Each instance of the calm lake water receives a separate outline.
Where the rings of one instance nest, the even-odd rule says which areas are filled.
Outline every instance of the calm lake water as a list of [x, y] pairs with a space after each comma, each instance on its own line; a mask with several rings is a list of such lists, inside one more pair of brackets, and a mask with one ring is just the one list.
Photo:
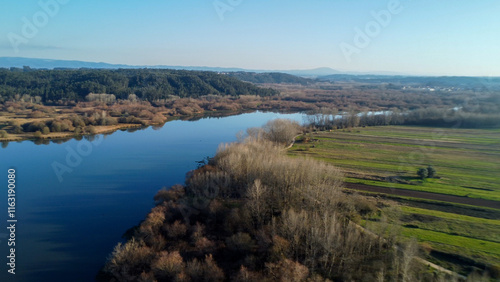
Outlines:
[[[213, 156], [220, 143], [235, 141], [237, 133], [250, 127], [261, 126], [269, 120], [277, 118], [287, 118], [303, 122], [304, 114], [282, 114], [258, 112], [220, 118], [206, 118], [196, 121], [170, 121], [159, 129], [150, 128], [133, 132], [119, 131], [107, 136], [100, 135], [92, 142], [85, 140], [71, 140], [61, 144], [37, 145], [30, 141], [12, 142], [5, 148], [0, 148], [0, 179], [2, 195], [0, 199], [0, 250], [1, 264], [0, 281], [93, 281], [96, 274], [126, 230], [139, 223], [153, 206], [153, 195], [163, 187], [184, 182], [185, 174], [197, 166], [196, 162], [207, 156]], [[8, 239], [7, 220], [7, 172], [12, 167], [16, 172], [16, 275], [7, 274]], [[54, 172], [54, 163], [60, 173]]]

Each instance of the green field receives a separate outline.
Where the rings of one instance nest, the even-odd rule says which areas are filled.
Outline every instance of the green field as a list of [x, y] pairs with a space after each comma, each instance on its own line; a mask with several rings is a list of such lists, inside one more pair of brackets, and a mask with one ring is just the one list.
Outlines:
[[448, 253], [456, 253], [473, 260], [484, 263], [500, 263], [500, 220], [491, 220], [460, 215], [432, 210], [403, 206], [400, 213], [390, 215], [390, 222], [397, 224], [402, 226], [402, 234], [409, 237], [415, 237], [421, 241], [429, 243], [434, 249]]
[[[298, 143], [288, 152], [292, 155], [308, 155], [331, 163], [345, 170], [348, 182], [358, 182], [378, 186], [407, 189], [500, 201], [500, 130], [442, 129], [419, 127], [389, 126], [385, 127], [372, 127], [311, 134], [312, 142], [304, 143]], [[421, 181], [416, 174], [417, 168], [433, 165], [437, 171], [438, 178]], [[385, 180], [386, 177], [397, 177], [401, 179], [400, 183], [390, 183]]]
[[[311, 133], [297, 138], [297, 143], [287, 152], [292, 156], [308, 156], [329, 162], [345, 171], [347, 182], [386, 187], [500, 201], [500, 130], [452, 129], [400, 126], [360, 128]], [[459, 259], [463, 265], [463, 260], [489, 265], [500, 265], [500, 210], [449, 203], [400, 197], [391, 197], [403, 205], [397, 212], [387, 211], [388, 223], [400, 226], [402, 235], [415, 238], [430, 245], [434, 250]], [[422, 180], [416, 176], [417, 169], [431, 165], [437, 170], [437, 178]], [[450, 267], [450, 262], [428, 257], [443, 266]], [[367, 225], [376, 224], [378, 218], [373, 218]]]

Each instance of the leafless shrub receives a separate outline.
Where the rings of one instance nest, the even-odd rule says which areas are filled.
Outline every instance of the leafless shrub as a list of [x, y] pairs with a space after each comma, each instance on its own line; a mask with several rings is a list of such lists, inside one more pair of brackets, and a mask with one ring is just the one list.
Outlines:
[[307, 267], [297, 262], [288, 259], [284, 259], [276, 263], [270, 263], [266, 265], [269, 272], [271, 276], [276, 278], [277, 281], [281, 281], [300, 282], [305, 281], [309, 274], [309, 271]]
[[140, 282], [156, 282], [157, 280], [155, 278], [153, 273], [149, 272], [147, 272], [143, 271], [139, 277], [137, 281]]
[[85, 97], [87, 101], [92, 102], [98, 101], [99, 102], [114, 103], [116, 100], [116, 96], [112, 94], [98, 94], [90, 93]]
[[154, 115], [154, 114], [149, 111], [150, 110], [143, 110], [139, 111], [136, 115], [136, 116], [141, 118], [152, 119]]
[[154, 228], [158, 228], [162, 226], [165, 220], [165, 208], [162, 206], [155, 206], [148, 215], [144, 223], [142, 224], [150, 225]]
[[489, 273], [491, 277], [491, 278], [496, 279], [500, 279], [500, 265], [498, 264], [494, 264], [489, 267]]
[[114, 117], [102, 117], [96, 122], [100, 125], [105, 126], [114, 125], [118, 124], [118, 119]]
[[8, 125], [13, 126], [19, 126], [21, 125], [19, 121], [15, 120], [12, 120], [8, 122]]
[[160, 124], [164, 123], [167, 119], [166, 118], [163, 114], [159, 113], [155, 114], [151, 119], [151, 122], [155, 124]]
[[139, 238], [146, 243], [146, 245], [153, 249], [157, 251], [162, 250], [165, 246], [166, 242], [162, 235], [160, 231], [163, 225], [166, 218], [165, 211], [166, 213], [166, 206], [156, 206], [148, 215], [145, 221], [141, 223], [141, 224], [136, 235], [137, 238]]
[[167, 232], [167, 236], [172, 239], [175, 239], [180, 238], [186, 235], [187, 230], [187, 226], [179, 221], [179, 219], [172, 224], [169, 225], [163, 228]]
[[198, 260], [196, 258], [191, 261], [188, 262], [186, 268], [185, 273], [192, 279], [196, 281], [197, 278], [202, 279], [203, 275], [203, 263]]
[[229, 174], [232, 180], [231, 187], [236, 194], [241, 196], [248, 195], [248, 188], [255, 194], [255, 189], [250, 187], [255, 184], [255, 180], [260, 180], [262, 186], [266, 186], [269, 192], [268, 201], [270, 208], [262, 214], [272, 214], [290, 206], [301, 205], [307, 200], [315, 205], [322, 202], [326, 205], [335, 200], [336, 192], [342, 184], [342, 173], [335, 167], [309, 159], [293, 159], [286, 157], [279, 148], [271, 142], [259, 141], [249, 138], [243, 143], [231, 144], [220, 147], [214, 159], [219, 169]]
[[28, 116], [31, 118], [42, 118], [47, 116], [43, 113], [44, 112], [39, 111], [35, 111], [31, 112]]
[[138, 100], [138, 98], [136, 94], [129, 94], [127, 99], [131, 102], [137, 102]]
[[185, 265], [183, 259], [178, 251], [171, 252], [171, 253], [164, 251], [157, 260], [153, 262], [152, 266], [152, 270], [155, 276], [161, 280], [171, 280], [175, 277], [184, 269]]
[[231, 236], [226, 239], [226, 244], [229, 249], [233, 251], [240, 252], [247, 252], [251, 250], [255, 245], [255, 244], [250, 235], [246, 233], [239, 232]]
[[191, 177], [187, 181], [186, 191], [188, 195], [195, 197], [200, 197], [209, 200], [211, 200], [218, 196], [228, 196], [231, 192], [229, 189], [231, 181], [229, 176], [227, 173], [220, 171], [208, 171], [203, 173], [196, 173]]
[[280, 260], [282, 259], [290, 256], [290, 242], [284, 238], [277, 235], [274, 235], [272, 241], [272, 245], [271, 249], [270, 256], [272, 260]]
[[208, 209], [211, 215], [213, 216], [217, 216], [217, 214], [220, 214], [224, 212], [225, 210], [225, 208], [221, 201], [217, 199], [215, 199], [211, 201], [208, 207]]
[[326, 279], [320, 275], [316, 273], [316, 274], [311, 275], [311, 277], [310, 277], [305, 281], [310, 282], [333, 282], [329, 279]]
[[474, 270], [471, 274], [470, 273], [467, 277], [467, 282], [487, 282], [492, 281], [492, 280], [487, 273], [488, 272]]
[[119, 123], [138, 124], [145, 125], [146, 123], [146, 122], [134, 116], [129, 116], [127, 117], [120, 117], [118, 120]]
[[228, 232], [234, 233], [239, 232], [237, 231], [241, 229], [242, 218], [240, 213], [240, 209], [234, 208], [230, 210], [232, 211], [227, 212], [224, 222], [224, 230]]
[[95, 134], [97, 133], [97, 129], [93, 126], [87, 126], [86, 128], [85, 126], [85, 131], [90, 134]]
[[269, 213], [270, 212], [269, 203], [269, 195], [270, 193], [269, 188], [261, 183], [260, 179], [256, 179], [253, 185], [249, 188], [247, 192], [247, 196], [248, 200], [246, 205], [251, 214], [255, 221], [257, 226], [264, 224], [267, 219], [271, 216]]
[[398, 249], [398, 255], [396, 256], [394, 261], [395, 269], [397, 269], [398, 276], [401, 277], [402, 281], [412, 281], [414, 275], [410, 272], [414, 269], [413, 264], [416, 263], [413, 258], [417, 255], [418, 249], [418, 245], [417, 240], [413, 239], [408, 241], [404, 246]]
[[175, 109], [178, 114], [183, 115], [191, 115], [201, 113], [203, 112], [203, 110], [199, 105], [200, 101], [199, 100], [191, 99], [178, 99], [173, 102], [172, 107], [173, 108]]
[[23, 130], [21, 126], [15, 126], [14, 128], [13, 126], [12, 132], [15, 134], [20, 134], [24, 131]]
[[196, 259], [187, 263], [186, 274], [194, 281], [218, 282], [224, 280], [224, 274], [221, 268], [219, 268], [211, 255], [206, 255], [204, 262], [200, 262]]
[[175, 185], [167, 189], [165, 188], [158, 191], [156, 195], [154, 197], [156, 204], [160, 204], [164, 202], [174, 201], [178, 201], [177, 200], [185, 195], [185, 191], [184, 186], [180, 185]]
[[285, 119], [277, 119], [267, 122], [263, 127], [263, 129], [265, 138], [273, 142], [287, 144], [291, 142], [293, 138], [301, 131], [301, 126], [297, 122]]
[[85, 122], [81, 116], [73, 115], [72, 114], [69, 118], [69, 119], [73, 124], [74, 127], [83, 127], [85, 126]]
[[121, 281], [129, 281], [136, 280], [140, 274], [150, 266], [151, 262], [154, 257], [154, 253], [143, 243], [133, 239], [122, 245], [120, 242], [115, 248], [105, 267], [105, 271], [108, 272]]
[[195, 242], [201, 238], [204, 237], [205, 233], [205, 231], [206, 227], [202, 224], [198, 222], [192, 227], [192, 232], [191, 236], [193, 241]]
[[291, 242], [291, 250], [295, 258], [304, 258], [304, 264], [313, 270], [318, 269], [324, 275], [328, 277], [343, 275], [361, 267], [366, 263], [366, 259], [376, 254], [381, 249], [376, 247], [379, 243], [378, 238], [364, 233], [352, 223], [344, 220], [336, 214], [331, 214], [327, 213], [321, 214], [314, 211], [307, 211], [303, 210], [299, 212], [292, 210], [284, 212], [281, 227], [281, 232], [282, 236]]
[[207, 253], [212, 252], [215, 248], [215, 243], [207, 238], [205, 237], [201, 237], [197, 239], [195, 243], [196, 250], [201, 253]]
[[46, 127], [46, 123], [41, 121], [34, 121], [36, 122], [27, 123], [29, 124], [24, 124], [24, 130], [27, 132], [31, 132], [42, 131], [43, 128]]
[[250, 127], [252, 128], [248, 128], [246, 131], [248, 137], [255, 140], [261, 140], [264, 138], [265, 132], [262, 128], [258, 127]]
[[257, 272], [250, 271], [249, 269], [242, 265], [238, 273], [232, 280], [232, 281], [239, 282], [258, 282], [265, 281], [263, 275]]

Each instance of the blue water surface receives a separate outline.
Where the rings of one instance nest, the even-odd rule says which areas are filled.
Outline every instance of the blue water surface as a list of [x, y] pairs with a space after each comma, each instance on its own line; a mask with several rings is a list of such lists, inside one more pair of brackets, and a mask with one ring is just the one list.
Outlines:
[[[207, 156], [213, 156], [219, 144], [236, 140], [236, 134], [250, 127], [261, 126], [274, 118], [287, 118], [303, 122], [304, 114], [283, 114], [258, 112], [220, 118], [206, 118], [195, 121], [170, 121], [160, 128], [151, 127], [133, 132], [119, 131], [106, 136], [98, 135], [93, 141], [73, 139], [60, 144], [37, 145], [31, 141], [12, 142], [5, 148], [0, 149], [0, 184], [0, 218], [0, 281], [93, 281], [96, 274], [126, 230], [138, 224], [154, 205], [153, 197], [160, 188], [184, 182], [186, 173], [197, 166], [196, 162]], [[7, 170], [14, 167], [16, 174], [16, 275], [8, 274], [7, 258], [9, 254], [7, 222]]]

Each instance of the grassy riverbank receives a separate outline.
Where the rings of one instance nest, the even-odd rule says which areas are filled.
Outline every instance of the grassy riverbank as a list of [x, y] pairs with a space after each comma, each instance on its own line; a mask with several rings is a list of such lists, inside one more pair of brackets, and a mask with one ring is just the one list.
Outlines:
[[[425, 127], [394, 126], [346, 129], [327, 132], [318, 132], [302, 136], [289, 151], [290, 156], [309, 156], [332, 164], [342, 169], [347, 176], [346, 182], [378, 187], [387, 187], [384, 197], [399, 189], [490, 200], [500, 201], [500, 129], [452, 129]], [[492, 265], [498, 267], [500, 263], [500, 237], [500, 210], [448, 202], [425, 200], [409, 197], [390, 196], [391, 199], [401, 202], [404, 206], [400, 209], [389, 212], [389, 216], [383, 218], [375, 217], [365, 223], [369, 226], [383, 222], [400, 228], [403, 235], [416, 238], [430, 249], [430, 258], [446, 267], [455, 268], [463, 272], [469, 271], [471, 266]], [[426, 167], [431, 164], [437, 171], [436, 177], [422, 180], [416, 174], [418, 168]]]

